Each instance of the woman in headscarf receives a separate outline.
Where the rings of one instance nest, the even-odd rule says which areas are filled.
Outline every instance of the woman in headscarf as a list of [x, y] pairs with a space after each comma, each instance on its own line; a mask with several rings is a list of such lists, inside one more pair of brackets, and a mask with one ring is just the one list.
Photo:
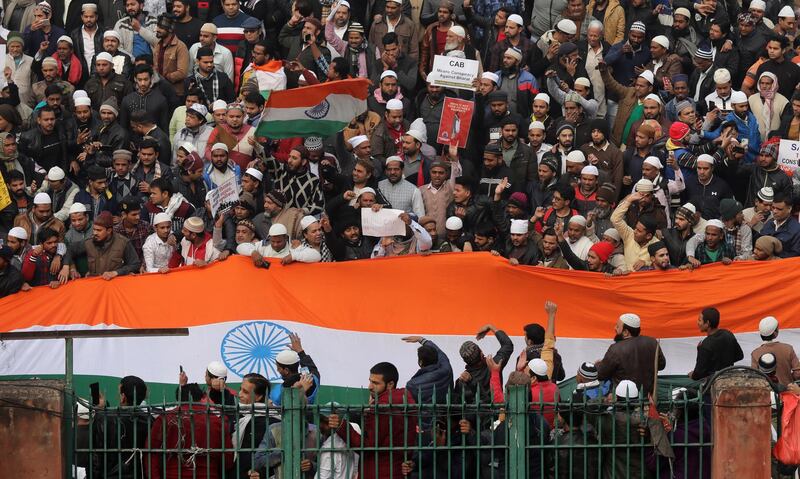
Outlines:
[[12, 170], [16, 170], [20, 172], [24, 175], [26, 186], [30, 186], [32, 181], [36, 180], [40, 185], [46, 172], [37, 165], [28, 157], [23, 154], [18, 152], [16, 138], [14, 134], [7, 132], [2, 132], [0, 135], [0, 171], [5, 181], [8, 182], [8, 175]]
[[781, 120], [783, 116], [792, 114], [791, 104], [787, 98], [778, 92], [778, 80], [775, 74], [768, 72], [763, 72], [758, 79], [757, 85], [758, 95], [751, 95], [748, 100], [750, 108], [758, 121], [760, 137], [765, 142], [773, 133], [778, 135], [781, 125]]
[[762, 261], [774, 260], [781, 259], [776, 255], [782, 252], [782, 243], [776, 238], [772, 236], [761, 236], [756, 240], [753, 252], [753, 256], [755, 260]]

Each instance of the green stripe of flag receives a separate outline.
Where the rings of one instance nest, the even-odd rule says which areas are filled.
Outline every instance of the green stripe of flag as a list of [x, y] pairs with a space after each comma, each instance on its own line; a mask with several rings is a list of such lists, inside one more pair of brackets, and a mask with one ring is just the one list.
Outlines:
[[267, 137], [271, 139], [276, 139], [311, 136], [316, 136], [324, 138], [336, 134], [347, 126], [347, 122], [324, 120], [309, 120], [265, 120], [260, 122], [256, 131], [255, 136], [260, 137]]

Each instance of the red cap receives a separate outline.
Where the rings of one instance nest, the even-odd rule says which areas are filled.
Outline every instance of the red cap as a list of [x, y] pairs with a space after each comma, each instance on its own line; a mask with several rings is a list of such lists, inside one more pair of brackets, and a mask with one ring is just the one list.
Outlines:
[[684, 138], [690, 131], [690, 127], [686, 124], [680, 121], [676, 121], [670, 126], [669, 133], [670, 139], [678, 141]]
[[607, 262], [614, 250], [614, 246], [610, 243], [605, 241], [600, 242], [596, 243], [590, 247], [590, 251], [594, 251], [603, 263]]

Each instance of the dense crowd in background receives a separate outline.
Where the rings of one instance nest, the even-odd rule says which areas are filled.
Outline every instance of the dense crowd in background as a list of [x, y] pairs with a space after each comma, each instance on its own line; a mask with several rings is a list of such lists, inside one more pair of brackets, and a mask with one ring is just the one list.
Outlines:
[[[434, 341], [420, 336], [402, 337], [402, 342], [417, 345], [416, 359], [419, 369], [401, 382], [396, 363], [414, 358], [397, 358], [371, 366], [361, 364], [370, 399], [354, 404], [318, 401], [325, 363], [318, 366], [295, 333], [290, 334], [288, 348], [277, 353], [274, 365], [280, 377], [270, 380], [258, 373], [245, 374], [237, 392], [228, 385], [228, 368], [219, 361], [210, 361], [200, 384], [192, 383], [181, 367], [174, 403], [164, 404], [149, 396], [147, 384], [137, 376], [121, 378], [118, 394], [98, 395], [91, 410], [79, 405], [79, 450], [110, 450], [84, 454], [78, 462], [96, 477], [131, 477], [137, 467], [144, 477], [220, 477], [224, 469], [228, 477], [257, 478], [286, 477], [282, 441], [292, 427], [299, 431], [303, 449], [297, 469], [307, 478], [506, 477], [512, 424], [514, 386], [528, 423], [525, 454], [528, 477], [565, 478], [663, 477], [687, 479], [712, 477], [711, 440], [714, 435], [709, 395], [704, 385], [745, 357], [736, 337], [724, 327], [718, 309], [708, 307], [698, 314], [697, 325], [702, 338], [687, 386], [671, 389], [671, 398], [657, 392], [657, 374], [668, 362], [656, 339], [646, 335], [647, 323], [634, 313], [622, 314], [613, 326], [614, 341], [601, 359], [583, 358], [570, 387], [558, 383], [567, 377], [556, 342], [557, 304], [545, 302], [545, 324], [531, 323], [522, 328], [526, 346], [517, 354], [508, 333], [488, 323], [459, 348], [459, 359], [449, 358]], [[791, 345], [778, 341], [779, 321], [767, 316], [759, 322], [759, 333], [764, 343], [752, 351], [745, 363], [760, 372], [776, 393], [800, 394], [800, 361]], [[775, 478], [792, 477], [793, 467], [775, 463]], [[288, 414], [299, 409], [304, 420], [284, 425]], [[299, 403], [287, 396], [292, 387], [298, 389]], [[494, 335], [497, 347], [487, 339]]]
[[[340, 0], [156, 1], [118, 0], [97, 2], [7, 2], [0, 31], [7, 52], [0, 101], [0, 168], [12, 202], [0, 212], [0, 296], [44, 285], [55, 287], [84, 276], [112, 277], [212, 263], [236, 254], [249, 256], [256, 266], [270, 266], [264, 258], [280, 258], [282, 264], [337, 261], [440, 252], [485, 251], [508, 258], [511, 263], [619, 274], [650, 270], [689, 269], [711, 263], [784, 258], [800, 255], [800, 224], [794, 198], [800, 198], [800, 178], [779, 140], [800, 140], [800, 71], [794, 6], [756, 0], [742, 6], [734, 1], [563, 1]], [[269, 138], [257, 135], [267, 93], [351, 78], [370, 79], [367, 110], [330, 137]], [[475, 102], [465, 147], [437, 142], [444, 101], [449, 97]], [[438, 55], [479, 62], [473, 90], [442, 88], [426, 81]], [[361, 209], [393, 208], [406, 226], [405, 234], [387, 237], [364, 236]], [[239, 190], [238, 201], [212, 206], [211, 191], [233, 181]]]

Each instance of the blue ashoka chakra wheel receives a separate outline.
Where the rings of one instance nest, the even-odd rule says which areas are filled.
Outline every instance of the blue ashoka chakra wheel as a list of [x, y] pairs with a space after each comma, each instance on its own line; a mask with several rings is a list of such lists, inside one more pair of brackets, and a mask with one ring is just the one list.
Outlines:
[[277, 371], [275, 359], [278, 353], [288, 348], [290, 344], [289, 330], [281, 325], [267, 321], [251, 321], [240, 325], [230, 330], [224, 337], [221, 344], [221, 358], [227, 367], [241, 377], [249, 373], [260, 373], [271, 381], [281, 379]]
[[330, 109], [330, 102], [326, 99], [317, 105], [305, 111], [305, 115], [312, 119], [321, 119], [325, 117], [329, 113]]

